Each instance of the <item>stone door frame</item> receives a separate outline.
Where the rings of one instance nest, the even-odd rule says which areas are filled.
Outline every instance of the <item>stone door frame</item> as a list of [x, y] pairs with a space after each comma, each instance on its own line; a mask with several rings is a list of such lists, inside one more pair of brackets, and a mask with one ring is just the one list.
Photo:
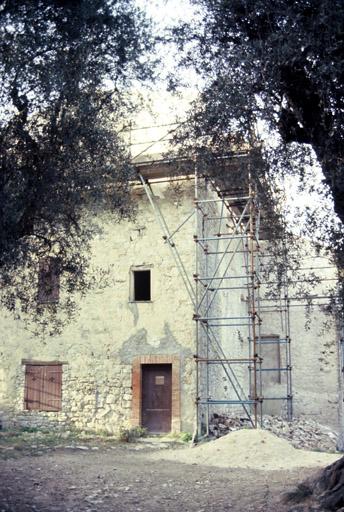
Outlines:
[[156, 364], [172, 364], [172, 401], [171, 424], [171, 431], [178, 433], [181, 431], [180, 375], [180, 358], [176, 355], [171, 356], [165, 355], [146, 355], [144, 356], [139, 356], [133, 359], [132, 368], [132, 419], [131, 423], [133, 427], [141, 426], [142, 404], [142, 365], [147, 364], [153, 365]]

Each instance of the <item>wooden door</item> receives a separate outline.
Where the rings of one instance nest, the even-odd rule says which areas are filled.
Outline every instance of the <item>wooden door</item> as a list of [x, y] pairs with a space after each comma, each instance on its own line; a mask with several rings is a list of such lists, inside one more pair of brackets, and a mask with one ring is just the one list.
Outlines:
[[25, 395], [24, 393], [25, 408], [28, 410], [53, 411], [61, 411], [62, 387], [62, 365], [46, 364], [48, 365], [40, 365], [28, 364], [26, 365], [25, 382]]
[[172, 364], [148, 364], [142, 366], [142, 426], [146, 428], [153, 433], [165, 433], [171, 431], [172, 387]]

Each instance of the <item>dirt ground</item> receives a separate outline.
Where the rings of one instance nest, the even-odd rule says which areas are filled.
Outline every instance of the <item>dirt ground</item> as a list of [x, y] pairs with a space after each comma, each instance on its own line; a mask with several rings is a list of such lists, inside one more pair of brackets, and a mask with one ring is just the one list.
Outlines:
[[[44, 451], [36, 450], [31, 446], [30, 451], [12, 449], [8, 446], [3, 453], [7, 454], [0, 462], [0, 512], [139, 512], [143, 511], [200, 512], [243, 512], [283, 512], [291, 509], [280, 502], [281, 494], [315, 471], [311, 469], [304, 469], [277, 471], [209, 467], [205, 465], [187, 464], [175, 461], [151, 460], [152, 452], [165, 449], [165, 445], [137, 443], [117, 443], [110, 446], [102, 445], [63, 447], [55, 446]], [[189, 448], [178, 445], [173, 448], [184, 450]]]

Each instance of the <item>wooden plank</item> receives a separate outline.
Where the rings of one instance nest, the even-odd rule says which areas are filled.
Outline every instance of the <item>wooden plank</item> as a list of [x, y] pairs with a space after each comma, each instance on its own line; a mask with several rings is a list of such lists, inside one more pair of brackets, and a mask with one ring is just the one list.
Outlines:
[[62, 404], [62, 365], [59, 363], [54, 365], [49, 365], [27, 364], [25, 374], [25, 383], [24, 398], [25, 408], [28, 410], [53, 411], [57, 411], [61, 410]]
[[142, 426], [146, 428], [151, 432], [156, 433], [165, 433], [171, 431], [172, 405], [172, 364], [148, 364], [142, 366]]
[[31, 410], [39, 410], [40, 406], [40, 402], [42, 383], [42, 367], [38, 366], [33, 366], [29, 365], [26, 367], [25, 382], [25, 391], [24, 396], [26, 409]]
[[41, 398], [41, 404], [42, 410], [49, 411], [57, 411], [61, 410], [62, 372], [62, 368], [60, 364], [56, 366], [45, 366], [43, 372], [43, 382]]

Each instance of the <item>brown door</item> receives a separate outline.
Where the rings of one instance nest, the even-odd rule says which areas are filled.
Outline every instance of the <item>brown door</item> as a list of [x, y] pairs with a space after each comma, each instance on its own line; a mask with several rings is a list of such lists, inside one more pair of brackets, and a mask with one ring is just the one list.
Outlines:
[[142, 366], [142, 426], [146, 428], [153, 433], [163, 433], [171, 431], [171, 414], [172, 392], [171, 380], [172, 374], [172, 364], [148, 364]]

